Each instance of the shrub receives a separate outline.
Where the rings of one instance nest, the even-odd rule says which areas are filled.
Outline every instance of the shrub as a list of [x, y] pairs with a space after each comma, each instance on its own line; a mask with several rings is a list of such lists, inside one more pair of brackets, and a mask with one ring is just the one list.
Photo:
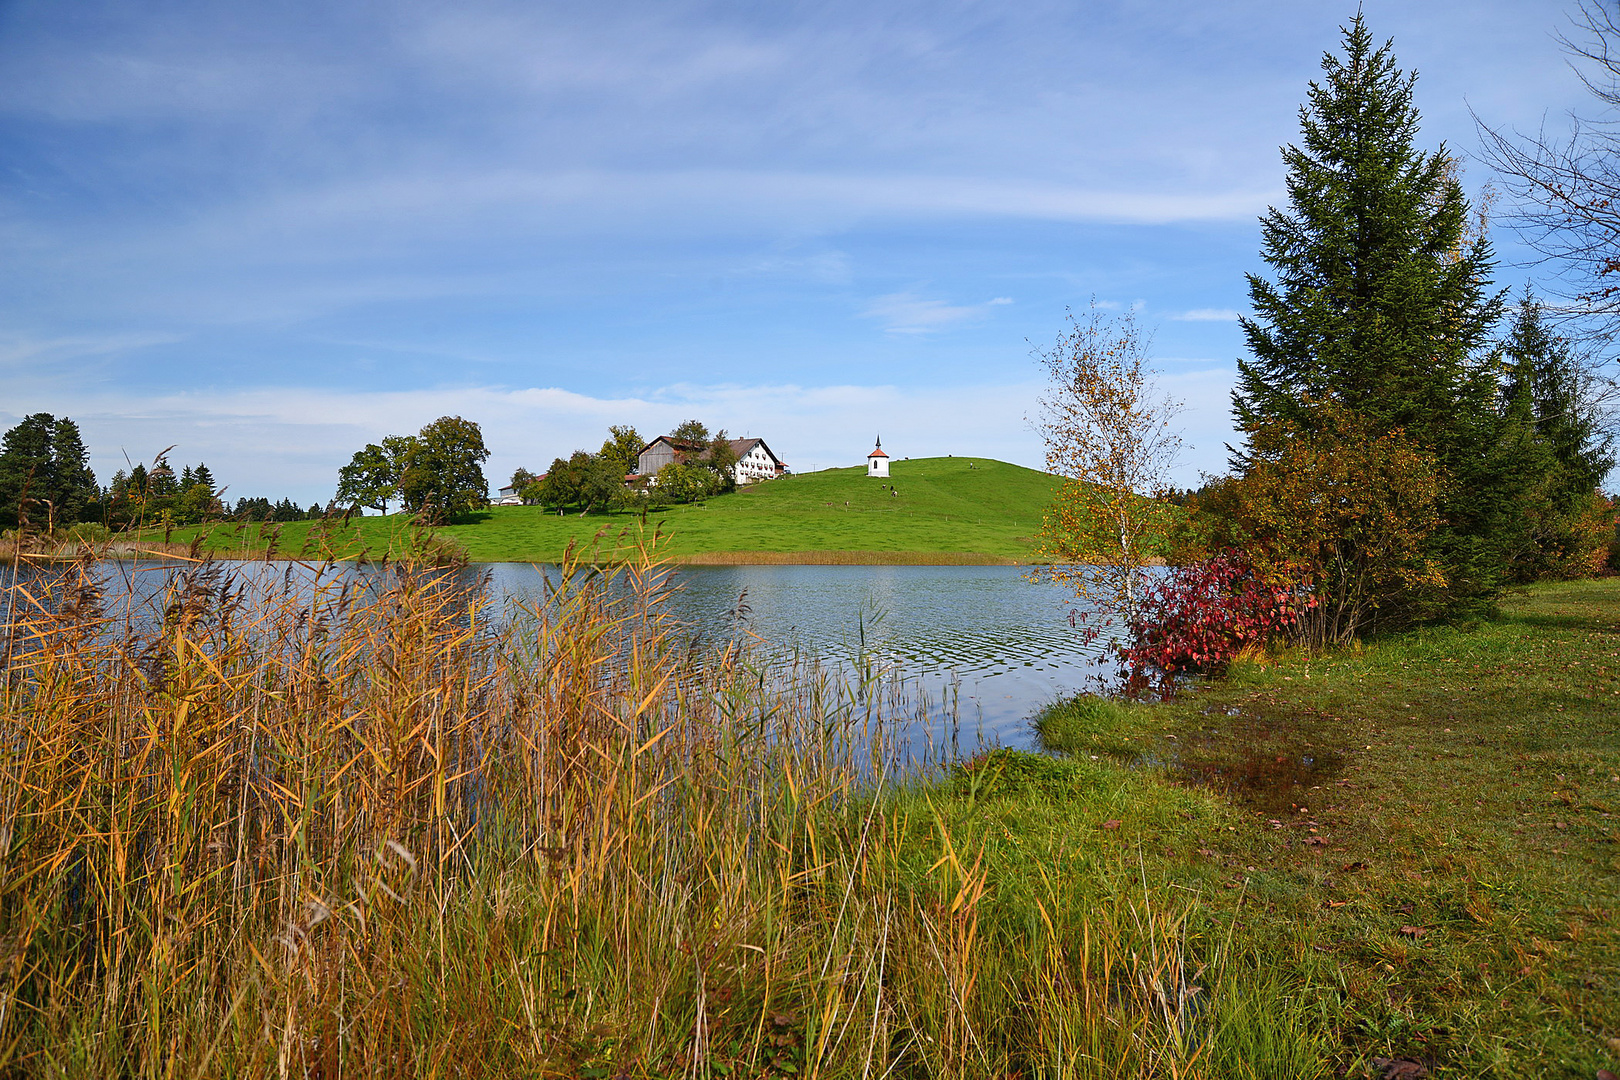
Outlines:
[[1312, 404], [1313, 420], [1308, 429], [1283, 421], [1265, 422], [1251, 430], [1251, 460], [1244, 476], [1215, 483], [1200, 501], [1212, 547], [1243, 551], [1260, 579], [1269, 583], [1293, 582], [1309, 591], [1316, 601], [1295, 629], [1299, 637], [1312, 643], [1346, 642], [1367, 629], [1395, 627], [1434, 615], [1445, 608], [1449, 583], [1442, 569], [1438, 508], [1443, 477], [1434, 456], [1401, 431], [1382, 431], [1371, 420], [1331, 400]]
[[1261, 645], [1296, 628], [1306, 612], [1316, 607], [1316, 597], [1292, 576], [1265, 574], [1242, 552], [1227, 551], [1191, 564], [1174, 568], [1167, 576], [1148, 588], [1129, 643], [1120, 647], [1121, 656], [1130, 672], [1141, 679], [1151, 673], [1203, 672], [1220, 671], [1245, 649]]

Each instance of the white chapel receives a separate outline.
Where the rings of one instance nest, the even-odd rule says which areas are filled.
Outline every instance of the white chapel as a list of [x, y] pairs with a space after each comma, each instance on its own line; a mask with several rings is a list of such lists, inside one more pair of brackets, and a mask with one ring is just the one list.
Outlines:
[[883, 450], [881, 446], [881, 437], [878, 436], [876, 448], [867, 457], [867, 477], [889, 478], [889, 457]]

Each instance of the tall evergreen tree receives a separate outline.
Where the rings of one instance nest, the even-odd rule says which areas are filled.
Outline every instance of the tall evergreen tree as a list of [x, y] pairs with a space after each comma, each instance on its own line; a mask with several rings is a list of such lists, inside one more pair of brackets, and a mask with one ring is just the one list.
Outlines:
[[1389, 41], [1377, 50], [1360, 14], [1343, 32], [1345, 56], [1324, 55], [1325, 83], [1312, 82], [1300, 116], [1304, 145], [1284, 149], [1290, 207], [1270, 209], [1263, 219], [1262, 256], [1275, 270], [1276, 282], [1251, 274], [1248, 279], [1255, 315], [1241, 321], [1252, 359], [1241, 361], [1234, 407], [1244, 430], [1265, 419], [1309, 420], [1308, 399], [1330, 397], [1390, 429], [1401, 428], [1438, 448], [1457, 435], [1450, 413], [1461, 391], [1488, 386], [1484, 365], [1475, 361], [1500, 315], [1500, 300], [1487, 292], [1492, 262], [1487, 240], [1466, 238], [1468, 206], [1444, 148], [1429, 154], [1415, 148], [1419, 116], [1411, 101], [1415, 77], [1396, 68]]
[[[1478, 449], [1494, 442], [1497, 420], [1490, 335], [1501, 314], [1501, 297], [1489, 288], [1493, 262], [1487, 239], [1468, 235], [1469, 209], [1444, 146], [1430, 154], [1415, 147], [1420, 118], [1412, 100], [1415, 76], [1397, 68], [1390, 41], [1377, 48], [1359, 12], [1343, 33], [1343, 56], [1323, 56], [1324, 81], [1311, 83], [1301, 114], [1302, 144], [1284, 149], [1290, 206], [1270, 209], [1263, 219], [1262, 255], [1276, 277], [1248, 276], [1254, 316], [1241, 320], [1251, 358], [1240, 361], [1234, 408], [1239, 427], [1249, 434], [1279, 419], [1310, 433], [1316, 402], [1330, 399], [1362, 416], [1376, 430], [1401, 430], [1434, 455], [1443, 471], [1441, 528], [1434, 539], [1450, 585], [1449, 601], [1490, 596], [1497, 577], [1492, 537], [1504, 524]], [[1246, 449], [1235, 456], [1240, 469], [1250, 461]]]
[[46, 502], [51, 499], [52, 477], [51, 442], [56, 419], [46, 412], [26, 416], [23, 421], [7, 432], [0, 444], [0, 525], [16, 525], [23, 521], [43, 525], [48, 513]]
[[101, 492], [89, 463], [89, 454], [76, 423], [66, 416], [56, 422], [52, 437], [52, 461], [58, 522], [66, 523], [87, 520], [96, 512]]
[[1517, 498], [1513, 520], [1517, 527], [1506, 550], [1507, 574], [1516, 581], [1581, 573], [1598, 541], [1593, 495], [1615, 461], [1611, 441], [1584, 392], [1580, 368], [1568, 342], [1550, 330], [1540, 305], [1527, 286], [1503, 348], [1507, 376], [1501, 392], [1502, 440], [1512, 464]]
[[26, 519], [33, 526], [68, 525], [79, 521], [100, 495], [78, 427], [70, 418], [58, 419], [47, 413], [36, 413], [27, 417], [0, 440], [0, 525], [13, 526]]

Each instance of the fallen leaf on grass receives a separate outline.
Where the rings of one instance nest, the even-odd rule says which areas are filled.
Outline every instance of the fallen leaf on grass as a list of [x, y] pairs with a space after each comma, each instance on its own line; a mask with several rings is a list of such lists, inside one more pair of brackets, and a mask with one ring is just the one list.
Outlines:
[[1326, 906], [1330, 908], [1335, 908], [1345, 906], [1349, 901], [1326, 901]]
[[1596, 1080], [1620, 1080], [1612, 1071], [1605, 1069], [1598, 1069], [1596, 1073]]
[[1403, 925], [1398, 932], [1402, 935], [1407, 936], [1417, 939], [1427, 934], [1427, 928], [1408, 925]]
[[1328, 840], [1319, 836], [1312, 836], [1306, 839], [1306, 846], [1328, 846]]
[[1352, 873], [1361, 870], [1366, 869], [1367, 863], [1359, 861], [1345, 864], [1341, 867], [1341, 871], [1347, 873]]
[[1122, 822], [1118, 819], [1112, 819], [1102, 823], [1100, 827], [1106, 830], [1116, 830], [1120, 828]]
[[1199, 855], [1207, 857], [1214, 857], [1217, 853], [1211, 849], [1204, 848], [1197, 849]]
[[1427, 1067], [1417, 1060], [1405, 1057], [1396, 1059], [1373, 1057], [1370, 1063], [1378, 1070], [1381, 1080], [1418, 1080], [1429, 1075]]

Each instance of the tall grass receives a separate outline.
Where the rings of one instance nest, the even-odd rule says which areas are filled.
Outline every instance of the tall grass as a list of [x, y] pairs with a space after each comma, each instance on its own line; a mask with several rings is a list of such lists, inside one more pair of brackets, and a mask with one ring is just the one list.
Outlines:
[[[150, 611], [112, 611], [85, 565], [36, 587], [14, 577], [0, 739], [0, 1074], [38, 1076], [1249, 1076], [1316, 1075], [1320, 1033], [1289, 989], [1188, 927], [1191, 911], [1143, 881], [1105, 905], [1092, 879], [997, 881], [983, 849], [937, 802], [953, 783], [981, 784], [982, 771], [929, 786], [901, 767], [890, 699], [808, 668], [773, 678], [737, 643], [696, 654], [664, 609], [665, 568], [647, 554], [608, 572], [565, 566], [546, 599], [512, 612], [442, 572], [406, 565], [376, 576], [234, 577], [203, 561], [172, 575]], [[1257, 1059], [1244, 1045], [1283, 1047]]]

